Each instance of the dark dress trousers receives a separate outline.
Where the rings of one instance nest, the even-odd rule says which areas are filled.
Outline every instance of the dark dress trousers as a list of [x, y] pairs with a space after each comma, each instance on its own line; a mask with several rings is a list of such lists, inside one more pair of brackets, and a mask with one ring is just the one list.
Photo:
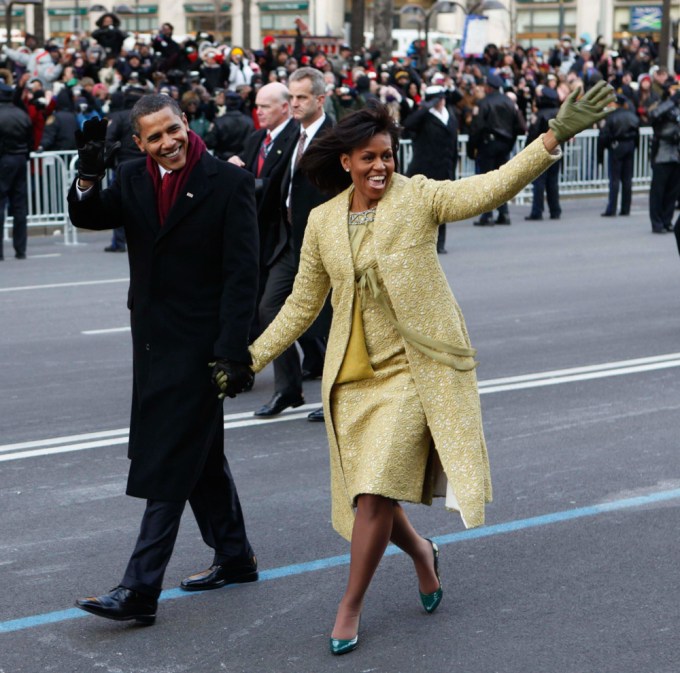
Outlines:
[[171, 554], [185, 501], [189, 501], [206, 543], [215, 549], [215, 562], [244, 560], [252, 555], [235, 486], [223, 450], [223, 409], [210, 378], [209, 362], [218, 357], [249, 364], [248, 334], [255, 307], [258, 271], [258, 239], [253, 177], [243, 170], [214, 158], [205, 152], [160, 228], [153, 185], [144, 159], [121, 163], [113, 185], [102, 192], [97, 184], [79, 201], [74, 181], [68, 196], [70, 217], [76, 226], [98, 231], [124, 224], [127, 239], [131, 278], [128, 299], [131, 316], [133, 351], [133, 388], [129, 448], [130, 468], [126, 493], [147, 500], [147, 507], [135, 550], [122, 585], [154, 596], [160, 592], [163, 573]]
[[[321, 193], [300, 170], [292, 171], [292, 156], [287, 162], [279, 196], [282, 217], [276, 232], [272, 232], [272, 253], [268, 260], [268, 278], [259, 307], [260, 326], [263, 330], [276, 316], [292, 289], [295, 276], [297, 272], [304, 233], [310, 211], [328, 199], [329, 195]], [[304, 363], [301, 364], [295, 344], [274, 361], [275, 392], [298, 394], [302, 391], [302, 369], [321, 371], [325, 355], [325, 346], [331, 319], [330, 305], [328, 301], [316, 321], [299, 341], [304, 353]], [[306, 149], [314, 143], [326, 129], [332, 126], [332, 121], [327, 117]], [[289, 189], [291, 195], [289, 220], [286, 205]], [[297, 145], [298, 135], [292, 145]]]

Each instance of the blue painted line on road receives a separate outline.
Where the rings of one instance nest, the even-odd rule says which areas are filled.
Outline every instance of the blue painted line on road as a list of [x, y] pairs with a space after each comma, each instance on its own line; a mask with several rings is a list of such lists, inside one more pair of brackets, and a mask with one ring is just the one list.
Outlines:
[[[439, 546], [515, 532], [622, 510], [657, 504], [680, 498], [680, 488], [636, 497], [612, 501], [590, 506], [472, 529], [432, 538]], [[350, 554], [336, 556], [262, 571], [259, 576], [261, 581], [275, 580], [345, 565], [349, 565]], [[84, 611], [74, 608], [0, 622], [0, 633], [7, 633], [70, 620], [87, 616]], [[186, 598], [197, 593], [187, 593], [177, 588], [162, 592], [160, 601]], [[397, 548], [391, 545], [386, 551], [386, 557], [403, 553]]]

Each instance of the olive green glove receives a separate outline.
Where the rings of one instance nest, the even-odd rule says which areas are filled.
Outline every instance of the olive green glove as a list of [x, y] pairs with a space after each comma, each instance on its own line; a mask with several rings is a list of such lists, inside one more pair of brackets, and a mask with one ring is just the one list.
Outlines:
[[612, 86], [601, 80], [594, 85], [587, 93], [580, 98], [581, 88], [579, 87], [570, 94], [561, 106], [557, 116], [548, 122], [558, 142], [563, 143], [582, 131], [591, 127], [597, 122], [602, 119], [614, 109], [606, 110], [607, 106], [615, 101], [615, 93]]

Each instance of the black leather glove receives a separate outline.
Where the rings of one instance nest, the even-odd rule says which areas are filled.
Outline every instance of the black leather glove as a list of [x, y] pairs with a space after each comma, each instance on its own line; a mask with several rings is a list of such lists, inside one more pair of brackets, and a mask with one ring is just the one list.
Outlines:
[[107, 164], [112, 154], [117, 151], [120, 146], [119, 141], [106, 148], [106, 131], [109, 120], [104, 119], [91, 119], [85, 122], [82, 130], [75, 131], [75, 139], [79, 157], [78, 166], [78, 177], [84, 180], [97, 181], [104, 176]]
[[225, 397], [234, 398], [237, 394], [241, 393], [252, 385], [254, 375], [249, 365], [244, 364], [227, 360], [218, 360], [209, 364], [212, 369], [212, 374], [211, 379], [219, 391], [218, 398], [222, 399]]

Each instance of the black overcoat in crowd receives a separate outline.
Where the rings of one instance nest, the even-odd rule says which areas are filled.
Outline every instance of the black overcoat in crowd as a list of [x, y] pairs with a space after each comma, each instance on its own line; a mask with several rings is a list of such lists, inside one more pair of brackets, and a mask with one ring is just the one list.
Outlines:
[[127, 492], [131, 496], [168, 501], [186, 501], [202, 469], [210, 448], [216, 443], [223, 447], [223, 409], [211, 380], [209, 362], [218, 357], [249, 364], [248, 335], [255, 308], [258, 272], [258, 239], [253, 175], [212, 157], [206, 152], [193, 170], [182, 192], [160, 228], [153, 185], [144, 159], [121, 163], [113, 186], [101, 192], [98, 184], [79, 202], [74, 181], [69, 194], [69, 214], [75, 226], [102, 231], [123, 225], [126, 233], [131, 279], [128, 300], [131, 317], [133, 352], [133, 389], [129, 447], [130, 469]]
[[404, 121], [405, 137], [411, 139], [413, 151], [412, 159], [406, 171], [409, 177], [420, 174], [432, 179], [443, 180], [453, 180], [456, 176], [456, 168], [458, 161], [458, 127], [456, 115], [449, 110], [448, 124], [444, 124], [441, 120], [429, 111], [430, 107], [423, 106], [419, 109], [411, 113]]

